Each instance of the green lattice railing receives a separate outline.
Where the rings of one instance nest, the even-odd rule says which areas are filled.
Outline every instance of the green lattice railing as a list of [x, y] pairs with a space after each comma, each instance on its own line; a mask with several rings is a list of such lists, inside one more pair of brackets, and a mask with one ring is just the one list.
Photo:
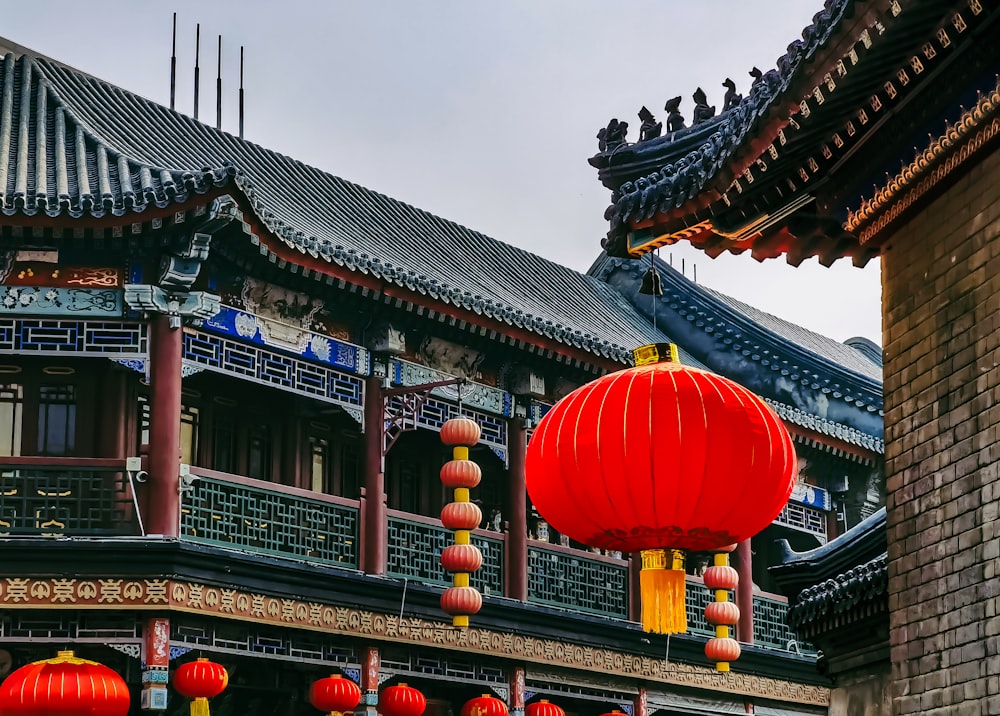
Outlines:
[[[790, 630], [787, 624], [788, 602], [780, 597], [762, 594], [753, 594], [754, 640], [755, 646], [786, 651], [795, 650], [801, 653], [815, 652], [814, 647], [799, 640], [795, 633]], [[687, 583], [686, 598], [688, 625], [688, 633], [709, 636], [714, 636], [714, 630], [705, 620], [704, 610], [706, 605], [714, 599], [712, 592], [697, 578], [689, 578]], [[730, 600], [734, 600], [734, 594], [730, 591]]]
[[15, 457], [0, 457], [0, 535], [33, 535], [58, 537], [135, 535], [140, 534], [124, 460], [79, 458]]
[[[406, 513], [390, 511], [388, 522], [388, 552], [387, 575], [444, 586], [451, 585], [451, 580], [440, 564], [441, 551], [453, 541], [453, 533], [441, 525], [439, 521]], [[471, 576], [470, 584], [485, 595], [503, 595], [503, 573], [504, 543], [502, 534], [494, 536], [478, 529], [472, 536], [472, 543], [479, 548], [483, 556], [483, 564], [480, 570]]]
[[247, 478], [225, 475], [207, 470], [193, 469], [197, 478], [192, 488], [182, 495], [181, 538], [185, 540], [267, 554], [276, 555], [356, 569], [358, 565], [358, 525], [359, 507], [356, 501], [311, 493]]
[[628, 615], [628, 571], [627, 562], [594, 555], [566, 547], [530, 545], [528, 549], [528, 601], [580, 611], [625, 619]]

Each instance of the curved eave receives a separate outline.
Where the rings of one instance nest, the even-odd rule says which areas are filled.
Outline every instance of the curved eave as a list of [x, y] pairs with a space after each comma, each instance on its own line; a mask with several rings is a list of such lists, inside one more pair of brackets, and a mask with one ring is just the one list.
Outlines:
[[263, 259], [296, 273], [314, 272], [319, 275], [328, 276], [426, 308], [507, 335], [511, 338], [566, 357], [575, 362], [605, 370], [617, 370], [632, 364], [632, 349], [585, 333], [495, 302], [463, 292], [438, 282], [429, 282], [403, 267], [388, 265], [374, 257], [320, 241], [282, 223], [269, 212], [261, 211], [259, 202], [254, 202], [252, 184], [244, 175], [236, 174], [243, 200], [239, 202], [242, 211], [234, 217]]

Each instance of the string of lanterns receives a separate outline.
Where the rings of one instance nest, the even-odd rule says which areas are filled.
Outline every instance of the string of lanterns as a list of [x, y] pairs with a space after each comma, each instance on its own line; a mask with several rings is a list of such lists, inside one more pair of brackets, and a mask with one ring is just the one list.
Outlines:
[[[59, 651], [56, 657], [27, 664], [13, 672], [0, 685], [0, 712], [5, 716], [127, 716], [130, 708], [130, 692], [122, 676], [105, 665], [75, 656], [73, 651]], [[191, 699], [191, 716], [209, 716], [208, 700], [224, 691], [228, 683], [228, 673], [223, 666], [204, 657], [178, 666], [173, 677], [174, 688], [181, 695]], [[309, 704], [329, 716], [341, 716], [358, 708], [362, 695], [357, 683], [338, 674], [313, 681], [308, 694]], [[421, 691], [403, 682], [383, 689], [378, 698], [378, 708], [382, 716], [423, 716], [428, 701]], [[488, 693], [466, 701], [461, 710], [461, 716], [509, 716], [508, 705], [502, 700]], [[526, 705], [525, 716], [567, 716], [561, 707], [543, 698]], [[601, 716], [626, 716], [617, 709]]]
[[475, 462], [469, 459], [469, 449], [480, 440], [480, 428], [476, 422], [467, 418], [452, 418], [441, 426], [440, 438], [444, 444], [453, 448], [453, 458], [441, 467], [440, 478], [445, 487], [453, 489], [454, 501], [446, 504], [442, 510], [441, 519], [443, 526], [454, 531], [455, 543], [444, 548], [440, 557], [443, 568], [453, 574], [453, 585], [441, 595], [440, 602], [442, 610], [452, 616], [452, 624], [456, 627], [469, 627], [469, 617], [479, 612], [482, 606], [482, 598], [478, 590], [470, 586], [470, 575], [481, 567], [483, 558], [479, 549], [471, 543], [471, 530], [479, 526], [482, 518], [481, 509], [470, 501], [469, 489], [478, 485], [481, 479], [481, 470]]

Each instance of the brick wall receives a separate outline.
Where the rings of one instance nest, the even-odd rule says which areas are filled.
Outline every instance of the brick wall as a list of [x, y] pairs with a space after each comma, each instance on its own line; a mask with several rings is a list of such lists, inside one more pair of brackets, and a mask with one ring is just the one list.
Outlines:
[[998, 613], [1000, 538], [1000, 299], [1000, 152], [995, 152], [894, 235], [883, 255], [883, 320], [885, 351], [886, 454], [891, 654], [893, 714], [1000, 715], [1000, 617]]

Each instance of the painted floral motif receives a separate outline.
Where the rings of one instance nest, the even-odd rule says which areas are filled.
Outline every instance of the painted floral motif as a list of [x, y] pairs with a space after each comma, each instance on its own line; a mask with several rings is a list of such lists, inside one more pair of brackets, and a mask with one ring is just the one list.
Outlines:
[[311, 347], [312, 351], [317, 358], [324, 362], [328, 362], [331, 355], [331, 343], [329, 339], [320, 335], [313, 335], [311, 339]]
[[256, 319], [251, 315], [241, 312], [236, 312], [234, 322], [237, 333], [242, 337], [252, 337], [257, 333], [258, 327]]

